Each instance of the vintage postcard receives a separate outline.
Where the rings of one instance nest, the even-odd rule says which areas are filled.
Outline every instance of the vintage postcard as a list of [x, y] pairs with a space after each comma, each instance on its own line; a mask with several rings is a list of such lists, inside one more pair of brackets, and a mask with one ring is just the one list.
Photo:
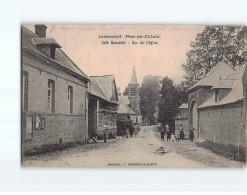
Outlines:
[[233, 168], [241, 168], [246, 167], [246, 102], [247, 80], [247, 26], [186, 26], [164, 25], [103, 25], [37, 24], [21, 24], [21, 162], [24, 167], [77, 167], [138, 168], [210, 168], [214, 167]]

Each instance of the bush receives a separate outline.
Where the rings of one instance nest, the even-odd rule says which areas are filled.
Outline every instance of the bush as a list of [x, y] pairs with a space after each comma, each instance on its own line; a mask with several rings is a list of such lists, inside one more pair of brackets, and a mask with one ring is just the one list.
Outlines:
[[54, 144], [44, 145], [38, 148], [35, 147], [27, 151], [22, 155], [26, 156], [31, 156], [44, 154], [56, 151], [64, 150], [64, 149], [76, 147], [76, 146], [85, 144], [86, 143], [79, 141], [75, 141], [77, 142], [71, 142], [58, 144]]
[[132, 121], [128, 119], [123, 119], [121, 120], [117, 120], [117, 134], [118, 136], [122, 136], [126, 135], [126, 129], [131, 127], [132, 123]]

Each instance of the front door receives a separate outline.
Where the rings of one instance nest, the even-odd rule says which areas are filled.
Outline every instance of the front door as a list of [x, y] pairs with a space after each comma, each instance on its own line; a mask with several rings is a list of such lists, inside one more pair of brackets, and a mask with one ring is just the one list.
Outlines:
[[88, 134], [89, 138], [92, 138], [97, 131], [97, 100], [93, 99], [94, 98], [89, 98], [88, 111]]

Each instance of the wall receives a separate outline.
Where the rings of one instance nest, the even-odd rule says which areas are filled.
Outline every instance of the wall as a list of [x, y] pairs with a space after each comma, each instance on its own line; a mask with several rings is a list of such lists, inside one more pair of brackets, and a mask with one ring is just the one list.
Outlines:
[[223, 107], [215, 107], [200, 109], [199, 114], [199, 137], [203, 139], [209, 140], [214, 142], [226, 145], [233, 145], [241, 147], [245, 147], [245, 120], [243, 103], [234, 103], [236, 104], [221, 106]]
[[[39, 147], [48, 144], [59, 143], [60, 138], [64, 142], [85, 141], [86, 131], [85, 104], [86, 82], [78, 79], [59, 69], [56, 69], [38, 59], [34, 59], [31, 57], [23, 55], [22, 60], [22, 67], [24, 71], [28, 72], [28, 106], [27, 110], [22, 112], [23, 119], [22, 134], [23, 152], [34, 147]], [[41, 129], [33, 130], [33, 134], [32, 137], [27, 137], [25, 129], [26, 128], [26, 124], [25, 120], [27, 115], [31, 115], [36, 119], [36, 115], [41, 116], [45, 119], [45, 128]], [[51, 79], [55, 81], [55, 112], [51, 114], [48, 110], [48, 100], [47, 96], [48, 90], [48, 79]], [[68, 86], [73, 86], [73, 114], [68, 114]]]
[[210, 97], [214, 92], [214, 90], [210, 90], [210, 87], [201, 87], [189, 92], [188, 95], [188, 106], [189, 112], [188, 117], [189, 125], [192, 125], [192, 114], [191, 107], [193, 102], [196, 101], [198, 107], [200, 105]]

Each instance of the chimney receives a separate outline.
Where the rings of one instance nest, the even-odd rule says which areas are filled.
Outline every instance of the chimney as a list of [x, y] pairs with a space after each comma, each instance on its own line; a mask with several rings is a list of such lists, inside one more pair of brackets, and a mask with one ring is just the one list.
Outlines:
[[42, 24], [38, 24], [34, 25], [35, 27], [35, 34], [39, 36], [41, 38], [46, 38], [46, 32], [47, 26]]

